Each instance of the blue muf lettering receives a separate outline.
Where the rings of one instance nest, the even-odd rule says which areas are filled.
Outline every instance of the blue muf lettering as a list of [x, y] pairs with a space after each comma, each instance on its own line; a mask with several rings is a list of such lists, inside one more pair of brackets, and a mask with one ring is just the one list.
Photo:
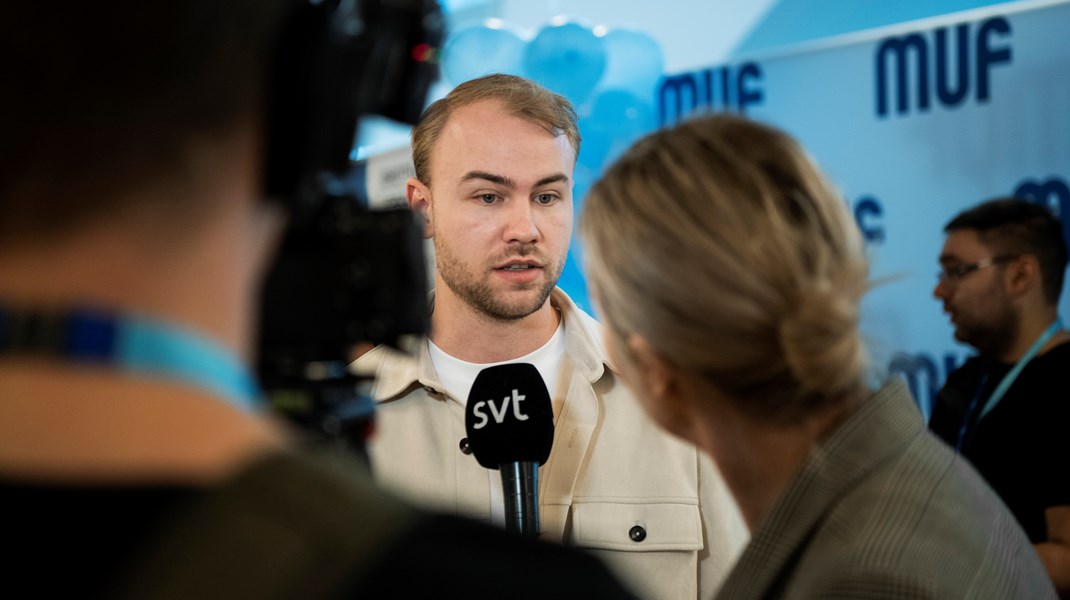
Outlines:
[[1065, 238], [1070, 242], [1070, 184], [1062, 177], [1054, 176], [1046, 179], [1038, 179], [1028, 178], [1023, 180], [1017, 185], [1013, 194], [1033, 201], [1041, 205], [1053, 210], [1054, 214], [1061, 219]]
[[857, 225], [862, 233], [866, 244], [882, 244], [886, 238], [885, 228], [882, 221], [884, 213], [883, 205], [875, 196], [863, 196], [854, 205], [853, 212]]
[[737, 66], [726, 66], [685, 73], [667, 77], [660, 86], [658, 107], [661, 126], [669, 125], [690, 114], [700, 107], [729, 109], [733, 108], [744, 113], [747, 107], [761, 103], [764, 98], [760, 83], [763, 75], [760, 65], [754, 62], [747, 62]]
[[927, 420], [930, 415], [936, 398], [948, 375], [961, 365], [964, 361], [957, 355], [950, 352], [946, 353], [941, 357], [922, 352], [917, 354], [897, 353], [893, 356], [888, 366], [888, 373], [893, 376], [897, 375], [902, 377], [907, 384], [921, 411]]
[[[876, 83], [876, 110], [879, 117], [888, 116], [890, 102], [894, 97], [897, 114], [903, 115], [911, 111], [911, 95], [915, 98], [917, 111], [923, 112], [928, 110], [932, 101], [932, 90], [935, 86], [936, 98], [945, 107], [954, 107], [966, 101], [973, 86], [977, 102], [987, 102], [991, 94], [991, 69], [995, 66], [1012, 62], [1011, 46], [996, 46], [996, 40], [1009, 37], [1011, 33], [1010, 23], [1003, 17], [994, 17], [979, 23], [962, 23], [952, 29], [943, 27], [932, 30], [932, 42], [921, 32], [884, 39], [878, 44], [875, 59]], [[977, 24], [975, 36], [970, 30]], [[936, 76], [930, 80], [930, 72]]]
[[1035, 202], [1049, 207], [1054, 206], [1056, 210], [1056, 214], [1065, 218], [1070, 218], [1070, 184], [1061, 177], [1054, 176], [1046, 179], [1032, 178], [1023, 179], [1015, 188], [1014, 195], [1031, 199]]

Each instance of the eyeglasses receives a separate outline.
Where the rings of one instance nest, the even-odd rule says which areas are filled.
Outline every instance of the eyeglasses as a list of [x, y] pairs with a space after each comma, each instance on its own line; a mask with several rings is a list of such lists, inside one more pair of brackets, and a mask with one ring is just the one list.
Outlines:
[[945, 267], [937, 273], [937, 278], [939, 282], [950, 284], [956, 284], [967, 275], [976, 271], [1000, 264], [1017, 259], [1018, 255], [1003, 255], [1001, 256], [985, 258], [975, 262], [959, 264]]

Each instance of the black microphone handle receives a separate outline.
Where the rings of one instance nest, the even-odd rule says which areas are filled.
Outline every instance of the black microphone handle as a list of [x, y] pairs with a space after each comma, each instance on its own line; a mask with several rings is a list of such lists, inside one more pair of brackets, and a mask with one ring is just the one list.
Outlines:
[[518, 533], [526, 537], [537, 538], [540, 532], [537, 495], [538, 485], [538, 461], [521, 461], [500, 464], [500, 469], [503, 488], [505, 521], [507, 531]]

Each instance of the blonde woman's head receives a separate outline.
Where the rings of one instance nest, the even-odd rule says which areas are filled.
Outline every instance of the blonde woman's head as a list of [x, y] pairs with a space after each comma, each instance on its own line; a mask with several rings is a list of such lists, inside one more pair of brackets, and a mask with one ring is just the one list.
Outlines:
[[865, 358], [858, 326], [859, 301], [867, 286], [867, 265], [860, 236], [843, 202], [799, 145], [783, 132], [740, 117], [717, 114], [689, 121], [645, 137], [612, 166], [587, 196], [580, 226], [588, 280], [608, 329], [610, 346], [622, 369], [636, 369], [636, 358], [628, 339], [641, 338], [660, 359], [707, 382], [743, 409], [765, 419], [790, 422], [861, 389]]

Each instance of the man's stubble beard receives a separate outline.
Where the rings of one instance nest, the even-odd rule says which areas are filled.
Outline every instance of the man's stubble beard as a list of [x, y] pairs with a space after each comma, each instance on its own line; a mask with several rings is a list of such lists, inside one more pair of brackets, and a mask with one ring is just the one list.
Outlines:
[[469, 269], [454, 257], [448, 245], [441, 243], [435, 239], [436, 267], [442, 280], [451, 291], [466, 304], [482, 315], [494, 321], [503, 322], [513, 322], [524, 318], [536, 312], [545, 304], [555, 286], [563, 268], [563, 260], [551, 261], [535, 252], [531, 246], [515, 245], [513, 250], [495, 258], [490, 264], [496, 264], [514, 258], [536, 256], [543, 265], [543, 271], [548, 277], [541, 282], [533, 282], [530, 287], [541, 286], [530, 302], [510, 303], [501, 298], [487, 285], [482, 272], [476, 273]]
[[973, 325], [967, 324], [956, 325], [955, 338], [973, 347], [983, 354], [993, 356], [1000, 356], [1009, 350], [1017, 339], [1020, 329], [1020, 318], [1002, 296], [995, 300], [1003, 305], [983, 323]]

